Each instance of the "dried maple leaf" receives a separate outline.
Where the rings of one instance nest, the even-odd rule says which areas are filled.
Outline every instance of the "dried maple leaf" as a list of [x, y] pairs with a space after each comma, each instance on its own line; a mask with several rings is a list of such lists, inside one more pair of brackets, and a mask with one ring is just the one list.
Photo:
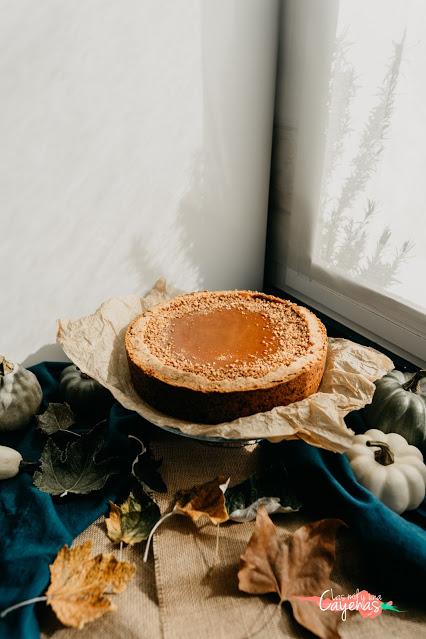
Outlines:
[[63, 496], [69, 493], [85, 494], [102, 488], [110, 476], [119, 472], [119, 462], [117, 458], [100, 459], [100, 455], [104, 452], [103, 440], [96, 428], [75, 441], [66, 445], [65, 449], [61, 449], [49, 438], [40, 456], [41, 468], [34, 473], [33, 481], [34, 485], [44, 492], [54, 495], [59, 495]]
[[98, 555], [91, 557], [92, 542], [90, 540], [74, 548], [63, 547], [59, 552], [52, 565], [50, 565], [51, 583], [46, 593], [46, 601], [53, 609], [57, 617], [64, 625], [81, 629], [85, 623], [92, 621], [109, 611], [116, 608], [106, 595], [107, 591], [111, 593], [118, 593], [123, 591], [134, 574], [135, 570], [134, 564], [119, 561], [112, 555]]
[[213, 524], [219, 524], [228, 520], [229, 516], [225, 504], [225, 499], [224, 494], [229, 482], [225, 477], [219, 477], [208, 482], [198, 485], [193, 486], [191, 489], [178, 492], [175, 497], [174, 511], [182, 513], [188, 516], [195, 522], [199, 520], [202, 516], [207, 516]]
[[131, 473], [139, 482], [144, 490], [146, 489], [158, 492], [167, 492], [167, 487], [158, 470], [162, 464], [162, 460], [156, 460], [147, 446], [138, 438], [131, 434], [129, 438], [136, 440], [139, 444], [141, 448], [140, 452], [133, 461], [132, 466]]
[[158, 506], [148, 495], [144, 494], [142, 498], [138, 498], [131, 492], [129, 496], [121, 506], [115, 504], [110, 501], [110, 510], [109, 517], [105, 519], [108, 537], [114, 542], [123, 542], [130, 545], [138, 543], [147, 539], [151, 530], [155, 524], [160, 518], [160, 511]]
[[47, 409], [40, 415], [35, 416], [39, 428], [47, 435], [51, 435], [60, 431], [68, 430], [71, 426], [75, 424], [75, 418], [74, 414], [67, 403], [49, 403]]
[[340, 637], [337, 628], [341, 616], [334, 613], [322, 611], [316, 603], [299, 599], [298, 596], [319, 596], [330, 587], [330, 577], [335, 558], [336, 530], [345, 523], [336, 519], [324, 519], [301, 527], [285, 541], [279, 538], [277, 529], [272, 522], [264, 506], [261, 506], [258, 511], [254, 530], [247, 547], [241, 558], [241, 566], [238, 574], [240, 590], [252, 594], [278, 593], [281, 602], [289, 601], [292, 607], [294, 617], [299, 623], [322, 639], [335, 639]]

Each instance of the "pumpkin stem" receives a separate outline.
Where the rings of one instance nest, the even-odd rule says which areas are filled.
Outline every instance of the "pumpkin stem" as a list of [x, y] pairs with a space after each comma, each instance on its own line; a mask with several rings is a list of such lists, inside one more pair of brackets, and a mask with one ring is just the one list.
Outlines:
[[381, 464], [385, 466], [389, 465], [394, 463], [394, 455], [390, 447], [387, 443], [379, 441], [374, 441], [370, 440], [366, 442], [366, 446], [373, 447], [378, 447], [379, 450], [374, 451], [374, 456], [376, 461]]
[[83, 379], [92, 379], [91, 377], [82, 371], [81, 370], [78, 366], [75, 365], [76, 370], [80, 373], [80, 377]]
[[5, 357], [1, 355], [0, 356], [0, 376], [2, 377], [12, 372], [14, 368], [14, 366], [11, 362], [7, 361]]
[[402, 389], [416, 393], [418, 390], [419, 383], [422, 378], [426, 377], [426, 369], [422, 369], [418, 371], [417, 371], [412, 378], [402, 385]]

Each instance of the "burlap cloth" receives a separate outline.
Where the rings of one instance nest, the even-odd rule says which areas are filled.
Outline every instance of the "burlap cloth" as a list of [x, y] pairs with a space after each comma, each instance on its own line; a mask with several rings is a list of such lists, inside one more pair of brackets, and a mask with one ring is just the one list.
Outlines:
[[[197, 526], [186, 518], [177, 516], [166, 521], [154, 538], [154, 545], [147, 564], [142, 563], [144, 544], [124, 548], [123, 557], [137, 564], [136, 577], [125, 592], [116, 598], [117, 610], [88, 625], [81, 631], [63, 628], [54, 618], [53, 613], [45, 612], [42, 620], [43, 638], [68, 639], [79, 636], [89, 639], [247, 639], [309, 638], [313, 636], [293, 621], [287, 604], [278, 612], [275, 598], [250, 596], [238, 591], [237, 582], [238, 561], [252, 533], [254, 523], [227, 523], [220, 528], [219, 561], [215, 566], [216, 528], [204, 522]], [[231, 477], [231, 483], [237, 483], [254, 471], [259, 461], [259, 447], [234, 448], [216, 447], [159, 432], [159, 439], [153, 442], [155, 456], [163, 458], [162, 475], [168, 485], [168, 493], [159, 497], [161, 511], [167, 510], [175, 491], [223, 474]], [[401, 613], [385, 612], [376, 619], [364, 619], [357, 613], [349, 613], [347, 621], [340, 625], [342, 639], [387, 639], [392, 636], [402, 639], [426, 637], [426, 614], [413, 608], [410, 602], [397, 601], [398, 606], [407, 612]], [[338, 561], [332, 580], [337, 583], [335, 594], [346, 594], [369, 587], [364, 574], [362, 555], [349, 529], [340, 535], [338, 545]], [[76, 544], [92, 538], [95, 552], [119, 552], [107, 538], [103, 521], [99, 519], [75, 540]], [[285, 536], [310, 519], [301, 511], [273, 517]]]

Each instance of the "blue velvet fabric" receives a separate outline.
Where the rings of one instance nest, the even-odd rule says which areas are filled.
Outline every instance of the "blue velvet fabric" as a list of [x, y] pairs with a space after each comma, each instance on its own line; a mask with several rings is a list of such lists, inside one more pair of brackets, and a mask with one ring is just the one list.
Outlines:
[[[304, 442], [295, 440], [279, 444], [274, 453], [283, 458], [289, 474], [306, 509], [314, 518], [336, 517], [345, 521], [357, 540], [357, 546], [362, 552], [366, 579], [376, 594], [381, 594], [384, 599], [425, 606], [426, 560], [426, 498], [418, 508], [401, 516], [393, 512], [356, 480], [346, 456], [312, 447]], [[357, 432], [364, 432], [367, 428], [360, 412], [350, 414], [346, 421]], [[366, 584], [359, 584], [360, 591]]]
[[[284, 458], [290, 476], [302, 498], [305, 508], [315, 517], [340, 517], [350, 526], [360, 543], [366, 558], [375, 593], [397, 602], [399, 597], [422, 603], [426, 573], [426, 500], [418, 510], [401, 517], [392, 512], [356, 481], [345, 456], [318, 449], [299, 441], [270, 445], [270, 453]], [[49, 565], [64, 544], [70, 544], [77, 535], [107, 510], [108, 500], [118, 501], [129, 489], [126, 473], [110, 478], [103, 490], [84, 496], [51, 497], [35, 488], [30, 474], [22, 471], [17, 477], [0, 482], [0, 610], [17, 602], [44, 594], [49, 581]], [[114, 403], [110, 413], [108, 425], [108, 443], [114, 454], [130, 460], [133, 453], [127, 435], [141, 428], [141, 418]], [[39, 637], [39, 629], [34, 604], [14, 612], [0, 621], [0, 639], [35, 639]], [[33, 427], [19, 433], [0, 436], [0, 443], [18, 449], [27, 461], [38, 460], [45, 440], [41, 433]], [[45, 403], [60, 400], [58, 393], [58, 378], [64, 365], [57, 363], [43, 363], [32, 368], [42, 385]], [[362, 414], [351, 414], [350, 425], [356, 430], [363, 431]]]
[[[120, 500], [128, 488], [128, 477], [126, 473], [113, 476], [102, 490], [84, 496], [70, 495], [63, 498], [50, 496], [33, 486], [31, 473], [21, 471], [16, 477], [0, 482], [0, 610], [20, 601], [42, 595], [45, 591], [50, 580], [49, 565], [64, 544], [70, 545], [74, 538], [102, 514], [108, 510], [108, 500]], [[113, 455], [122, 457], [125, 465], [131, 458], [131, 445], [126, 435], [141, 421], [139, 417], [114, 403], [109, 416], [106, 442]], [[15, 611], [0, 620], [0, 639], [35, 639], [39, 637], [39, 629], [34, 604]], [[10, 446], [20, 451], [25, 461], [38, 460], [46, 438], [35, 427], [34, 422], [31, 427], [21, 432], [0, 435], [0, 444]], [[45, 405], [50, 401], [60, 401], [58, 379], [64, 364], [56, 363], [43, 363], [31, 368], [38, 378], [42, 387]]]

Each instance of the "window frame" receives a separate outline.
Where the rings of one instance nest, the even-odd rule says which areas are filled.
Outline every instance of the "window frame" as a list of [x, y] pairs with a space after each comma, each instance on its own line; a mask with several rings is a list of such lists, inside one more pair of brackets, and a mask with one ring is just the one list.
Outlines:
[[393, 361], [396, 368], [404, 372], [416, 372], [420, 367], [409, 358], [407, 359], [402, 352], [399, 353], [394, 350], [392, 345], [387, 346], [377, 342], [374, 338], [358, 332], [355, 328], [349, 326], [345, 320], [341, 321], [335, 317], [333, 317], [314, 306], [311, 305], [306, 298], [296, 296], [289, 291], [278, 288], [265, 285], [264, 289], [266, 293], [285, 299], [287, 299], [294, 303], [303, 305], [316, 314], [326, 327], [329, 337], [335, 337], [344, 338], [378, 350], [383, 353]]
[[426, 314], [383, 291], [379, 292], [345, 276], [341, 272], [328, 270], [315, 260], [315, 233], [319, 219], [321, 186], [325, 145], [325, 129], [328, 117], [327, 100], [329, 71], [332, 59], [332, 43], [336, 30], [340, 0], [329, 0], [320, 8], [307, 0], [285, 0], [281, 17], [281, 35], [277, 79], [277, 95], [271, 177], [265, 285], [290, 294], [301, 301], [389, 350], [420, 366], [426, 364]]
[[324, 285], [314, 281], [289, 269], [284, 272], [281, 264], [275, 263], [276, 276], [265, 281], [265, 287], [271, 290], [274, 288], [283, 297], [293, 297], [317, 312], [349, 329], [357, 336], [361, 336], [368, 339], [372, 344], [379, 345], [391, 353], [400, 357], [418, 367], [424, 367], [426, 360], [426, 340], [421, 336], [395, 323], [389, 319], [343, 294]]

